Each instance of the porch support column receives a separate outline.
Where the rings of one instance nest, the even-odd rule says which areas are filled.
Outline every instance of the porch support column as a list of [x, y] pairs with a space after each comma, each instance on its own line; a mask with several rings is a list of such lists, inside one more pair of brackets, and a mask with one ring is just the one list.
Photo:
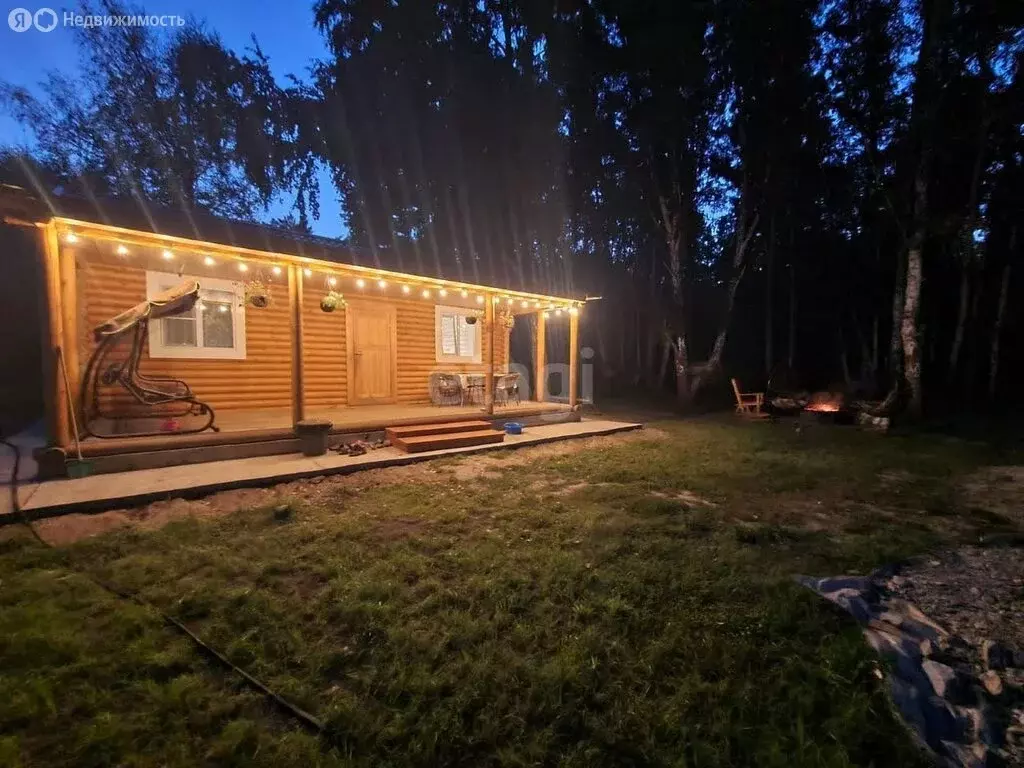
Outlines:
[[569, 363], [569, 402], [570, 408], [575, 408], [577, 404], [578, 394], [578, 369], [579, 317], [578, 310], [574, 307], [570, 310], [569, 325], [570, 337], [569, 342], [570, 346]]
[[485, 325], [488, 331], [489, 338], [485, 376], [485, 411], [489, 416], [494, 414], [494, 379], [495, 357], [495, 324], [494, 297], [487, 295], [485, 306]]
[[542, 310], [536, 313], [535, 371], [535, 383], [534, 398], [536, 402], [544, 402], [545, 396], [547, 374], [546, 367], [546, 311]]
[[288, 266], [288, 285], [289, 311], [291, 334], [291, 359], [292, 363], [291, 384], [292, 417], [293, 425], [304, 419], [304, 396], [302, 354], [303, 332], [303, 289], [302, 274], [300, 268], [293, 264]]
[[65, 348], [64, 338], [61, 277], [60, 270], [60, 247], [56, 225], [52, 220], [39, 229], [41, 245], [44, 318], [43, 354], [44, 404], [47, 439], [49, 445], [65, 448], [71, 444], [71, 433], [67, 394], [57, 354]]
[[63, 355], [70, 385], [70, 395], [73, 411], [79, 416], [81, 381], [80, 352], [80, 343], [78, 325], [78, 296], [76, 247], [65, 245], [59, 252], [62, 324], [63, 328]]

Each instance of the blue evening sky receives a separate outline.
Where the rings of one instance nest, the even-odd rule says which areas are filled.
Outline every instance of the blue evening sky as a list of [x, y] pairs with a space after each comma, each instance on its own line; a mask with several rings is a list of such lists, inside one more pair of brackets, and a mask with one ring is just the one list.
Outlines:
[[[319, 33], [313, 26], [312, 1], [209, 0], [205, 3], [200, 0], [154, 0], [143, 5], [148, 15], [178, 15], [203, 20], [208, 28], [218, 33], [227, 47], [240, 51], [249, 46], [254, 35], [268, 58], [275, 76], [282, 84], [290, 73], [306, 80], [309, 61], [326, 55], [327, 49]], [[75, 30], [61, 26], [46, 34], [34, 29], [23, 32], [12, 31], [6, 22], [9, 12], [16, 6], [36, 11], [41, 4], [27, 0], [8, 0], [0, 9], [0, 78], [12, 84], [34, 88], [43, 81], [47, 72], [54, 69], [70, 74], [77, 72], [79, 57], [74, 40]], [[321, 176], [321, 219], [313, 223], [314, 233], [327, 236], [339, 236], [345, 233], [338, 200], [329, 177], [325, 171]], [[30, 146], [33, 134], [6, 115], [0, 113], [0, 146]], [[288, 203], [281, 201], [272, 206], [269, 217], [287, 213]], [[75, 10], [77, 6], [50, 4], [61, 18], [66, 10]]]

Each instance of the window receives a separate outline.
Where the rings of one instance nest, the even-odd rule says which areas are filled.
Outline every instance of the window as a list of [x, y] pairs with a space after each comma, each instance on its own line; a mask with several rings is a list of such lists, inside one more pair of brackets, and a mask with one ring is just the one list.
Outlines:
[[464, 308], [437, 306], [435, 312], [436, 358], [438, 362], [481, 362], [480, 312]]
[[168, 273], [147, 272], [147, 296], [151, 297], [178, 285], [185, 279], [196, 279], [200, 284], [200, 298], [189, 312], [151, 322], [149, 328], [149, 357], [155, 358], [245, 359], [245, 311], [244, 288], [241, 283], [215, 278], [195, 278]]

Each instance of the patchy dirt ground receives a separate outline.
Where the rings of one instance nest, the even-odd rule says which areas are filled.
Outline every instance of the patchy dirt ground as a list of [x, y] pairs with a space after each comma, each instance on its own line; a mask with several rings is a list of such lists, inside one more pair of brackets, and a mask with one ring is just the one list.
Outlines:
[[997, 466], [986, 468], [970, 476], [962, 488], [962, 500], [966, 507], [983, 510], [988, 513], [997, 515], [1019, 525], [1024, 524], [1024, 466]]
[[147, 530], [158, 529], [173, 521], [191, 517], [200, 519], [218, 517], [249, 508], [269, 506], [297, 496], [314, 504], [333, 495], [341, 488], [356, 490], [394, 484], [464, 482], [497, 478], [507, 467], [524, 465], [533, 461], [623, 443], [667, 439], [667, 434], [661, 430], [648, 428], [640, 431], [552, 443], [505, 452], [476, 454], [454, 459], [443, 459], [402, 466], [367, 470], [344, 475], [321, 476], [260, 488], [221, 491], [199, 499], [168, 499], [133, 508], [113, 510], [96, 514], [72, 514], [39, 521], [36, 528], [41, 537], [49, 543], [58, 546], [125, 527]]

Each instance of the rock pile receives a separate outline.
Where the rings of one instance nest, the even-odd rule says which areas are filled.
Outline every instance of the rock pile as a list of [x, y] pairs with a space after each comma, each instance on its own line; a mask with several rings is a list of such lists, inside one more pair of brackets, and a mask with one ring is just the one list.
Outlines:
[[1024, 552], [1017, 549], [985, 549], [973, 547], [937, 556], [899, 569], [886, 569], [868, 577], [802, 578], [797, 580], [847, 611], [861, 624], [868, 643], [886, 661], [892, 700], [916, 740], [948, 766], [978, 768], [1000, 765], [1024, 766], [1024, 580]]

